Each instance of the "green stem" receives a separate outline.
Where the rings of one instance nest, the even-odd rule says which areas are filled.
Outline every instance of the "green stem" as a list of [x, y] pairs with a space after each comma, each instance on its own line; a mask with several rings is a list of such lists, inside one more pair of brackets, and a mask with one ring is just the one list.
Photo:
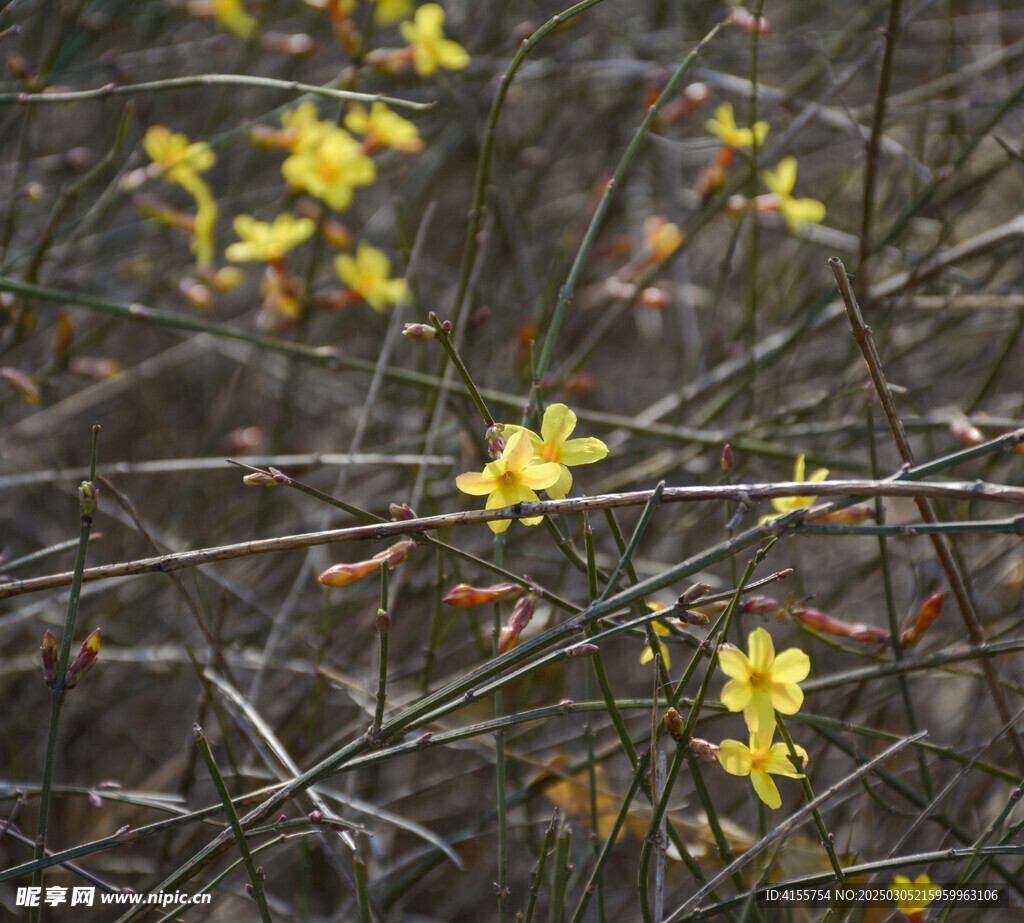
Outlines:
[[437, 337], [459, 374], [485, 422], [486, 427], [494, 426], [495, 422], [486, 405], [466, 366], [456, 348], [448, 331], [440, 320], [435, 312], [430, 312], [428, 318], [437, 333]]
[[261, 867], [257, 870], [248, 846], [244, 832], [230, 795], [215, 762], [209, 743], [201, 727], [194, 725], [193, 731], [196, 742], [219, 796], [230, 825], [243, 862], [250, 880], [252, 896], [258, 906], [262, 923], [273, 923], [267, 903], [264, 886], [265, 873]]

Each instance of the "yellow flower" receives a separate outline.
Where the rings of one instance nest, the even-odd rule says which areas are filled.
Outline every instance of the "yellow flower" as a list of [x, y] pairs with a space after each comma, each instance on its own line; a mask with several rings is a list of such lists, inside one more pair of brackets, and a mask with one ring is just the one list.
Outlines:
[[214, 17], [217, 24], [223, 28], [242, 38], [249, 38], [258, 26], [257, 21], [246, 12], [241, 0], [213, 0]]
[[[667, 669], [670, 669], [670, 657], [668, 647], [659, 641], [658, 646], [662, 661]], [[658, 620], [654, 620], [650, 623], [656, 634], [666, 636], [671, 634], [670, 630]], [[643, 665], [653, 660], [653, 654], [650, 644], [646, 643], [640, 657], [640, 664]], [[659, 611], [666, 608], [661, 602], [648, 602], [648, 608], [652, 611]]]
[[317, 105], [311, 101], [307, 101], [294, 108], [283, 112], [281, 116], [281, 123], [289, 142], [289, 146], [293, 152], [303, 147], [313, 148], [333, 129], [337, 127], [333, 122], [319, 119]]
[[173, 133], [165, 126], [156, 125], [149, 128], [143, 139], [143, 147], [155, 165], [172, 180], [188, 188], [186, 184], [192, 177], [198, 178], [198, 174], [206, 171], [214, 165], [216, 157], [209, 145], [205, 142], [190, 143], [186, 135], [179, 133]]
[[399, 29], [403, 37], [414, 49], [413, 63], [417, 74], [421, 76], [430, 76], [440, 67], [456, 70], [467, 67], [471, 57], [461, 45], [445, 37], [442, 28], [445, 17], [444, 11], [437, 3], [428, 3], [419, 7], [412, 22], [406, 21], [399, 24]]
[[[455, 482], [460, 490], [471, 495], [488, 495], [486, 509], [497, 509], [525, 501], [534, 501], [538, 499], [536, 491], [549, 488], [559, 479], [559, 466], [551, 462], [532, 464], [534, 453], [530, 439], [526, 432], [520, 431], [509, 437], [501, 458], [489, 463], [482, 473], [469, 472], [458, 476]], [[500, 533], [508, 528], [511, 520], [498, 520], [487, 523], [493, 532]], [[536, 516], [521, 519], [525, 525], [536, 525], [544, 517]]]
[[907, 895], [897, 895], [897, 909], [909, 918], [919, 918], [928, 905], [942, 893], [942, 887], [933, 885], [927, 873], [921, 873], [912, 881], [908, 876], [896, 875], [893, 881], [892, 888], [897, 891], [910, 892], [910, 895], [921, 900], [909, 900]]
[[374, 13], [374, 21], [381, 26], [391, 25], [407, 17], [412, 11], [412, 0], [378, 0]]
[[766, 188], [778, 198], [777, 208], [784, 218], [790, 231], [796, 233], [804, 223], [818, 224], [824, 219], [826, 212], [824, 203], [812, 198], [794, 199], [791, 194], [795, 186], [797, 171], [797, 162], [795, 157], [790, 156], [783, 159], [774, 172], [769, 170], [764, 171], [763, 177]]
[[643, 225], [643, 236], [645, 247], [650, 253], [652, 261], [661, 262], [673, 253], [683, 242], [686, 234], [676, 224], [669, 222], [660, 216], [652, 215], [645, 219]]
[[344, 125], [351, 132], [364, 136], [364, 150], [373, 150], [381, 146], [390, 147], [408, 153], [416, 153], [424, 147], [415, 124], [392, 111], [382, 102], [376, 101], [369, 112], [360, 104], [353, 104], [345, 116]]
[[319, 198], [332, 208], [338, 210], [346, 209], [351, 202], [354, 187], [370, 185], [376, 177], [376, 165], [364, 152], [361, 146], [347, 131], [333, 126], [327, 133], [313, 131], [301, 138], [296, 151], [282, 163], [282, 174], [291, 185]]
[[210, 186], [198, 175], [212, 167], [216, 159], [215, 154], [206, 142], [190, 143], [185, 134], [173, 133], [166, 126], [150, 126], [143, 139], [143, 146], [153, 162], [153, 167], [191, 194], [197, 205], [197, 213], [192, 227], [193, 235], [191, 246], [200, 265], [212, 263], [214, 250], [213, 232], [218, 216], [218, 210]]
[[287, 212], [276, 217], [272, 223], [261, 222], [248, 215], [241, 215], [235, 218], [233, 226], [240, 241], [229, 246], [226, 251], [226, 258], [234, 262], [261, 261], [279, 260], [287, 252], [311, 236], [315, 229], [315, 223], [309, 218], [296, 218]]
[[757, 121], [752, 128], [740, 129], [736, 126], [732, 104], [727, 102], [720, 105], [716, 110], [713, 118], [708, 120], [705, 124], [705, 128], [712, 134], [719, 138], [727, 145], [734, 148], [744, 148], [752, 146], [755, 140], [758, 147], [762, 146], [769, 129], [768, 123], [764, 121]]
[[732, 712], [742, 711], [749, 730], [753, 732], [775, 726], [775, 710], [787, 715], [796, 714], [803, 701], [803, 693], [797, 684], [806, 678], [811, 667], [807, 654], [797, 648], [789, 648], [776, 657], [771, 636], [764, 628], [755, 628], [748, 636], [749, 656], [733, 645], [727, 645], [719, 652], [719, 666], [730, 678], [723, 688], [720, 701]]
[[[758, 520], [759, 525], [772, 521], [794, 510], [812, 506], [816, 498], [815, 496], [796, 496], [794, 497], [784, 497], [771, 499], [771, 504], [777, 513], [763, 516]], [[802, 453], [795, 460], [793, 480], [800, 482], [805, 481], [805, 457]], [[814, 471], [808, 480], [812, 482], [819, 482], [825, 480], [829, 473], [829, 469], [819, 468]]]
[[[775, 774], [793, 778], [802, 778], [804, 774], [796, 769], [790, 755], [787, 745], [783, 742], [772, 744], [775, 728], [774, 721], [764, 729], [750, 734], [749, 747], [738, 741], [730, 739], [722, 740], [717, 756], [725, 772], [739, 776], [750, 776], [754, 789], [760, 800], [773, 809], [781, 807], [781, 798], [776, 785], [769, 774]], [[805, 766], [808, 758], [805, 748], [798, 746], [793, 747]]]
[[334, 263], [337, 274], [349, 289], [357, 294], [377, 311], [384, 311], [389, 304], [396, 304], [406, 295], [407, 287], [404, 279], [389, 279], [390, 262], [384, 253], [365, 242], [359, 243], [356, 258], [344, 253], [336, 257]]
[[548, 495], [556, 500], [566, 497], [572, 485], [572, 476], [568, 466], [576, 466], [596, 462], [606, 457], [608, 450], [606, 445], [599, 439], [592, 437], [568, 440], [576, 425], [577, 417], [566, 405], [560, 403], [551, 405], [546, 409], [542, 422], [541, 435], [517, 425], [506, 424], [503, 431], [505, 436], [519, 432], [525, 432], [533, 446], [535, 454], [541, 461], [557, 463], [560, 467], [559, 479], [547, 489]]

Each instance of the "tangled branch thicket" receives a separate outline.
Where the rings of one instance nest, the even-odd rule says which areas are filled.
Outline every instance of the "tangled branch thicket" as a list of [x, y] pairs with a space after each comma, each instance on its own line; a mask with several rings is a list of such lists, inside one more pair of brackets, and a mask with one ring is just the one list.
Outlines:
[[[621, 2], [294, 2], [32, 0], [1, 9], [0, 162], [0, 553], [0, 906], [25, 919], [93, 919], [632, 920], [769, 917], [758, 888], [929, 883], [998, 889], [1004, 909], [932, 901], [832, 902], [835, 919], [1016, 917], [1022, 904], [1022, 525], [1024, 238], [1024, 9], [1008, 0], [969, 4]], [[212, 894], [207, 907], [104, 906], [126, 892]], [[88, 906], [70, 907], [74, 887], [95, 888]]]

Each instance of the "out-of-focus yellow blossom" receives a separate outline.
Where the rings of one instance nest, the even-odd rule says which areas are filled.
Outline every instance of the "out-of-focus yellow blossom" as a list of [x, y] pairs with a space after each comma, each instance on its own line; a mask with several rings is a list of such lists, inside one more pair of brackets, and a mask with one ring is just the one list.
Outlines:
[[234, 262], [262, 261], [267, 262], [279, 260], [290, 250], [314, 234], [315, 224], [310, 218], [296, 218], [288, 212], [277, 216], [272, 223], [261, 222], [248, 215], [240, 215], [234, 219], [233, 227], [240, 240], [226, 248], [226, 258]]
[[257, 28], [257, 20], [247, 13], [241, 0], [213, 0], [213, 10], [216, 23], [221, 27], [242, 38], [249, 38]]
[[468, 52], [459, 44], [445, 37], [442, 27], [445, 19], [445, 12], [437, 3], [427, 3], [417, 8], [413, 22], [407, 21], [398, 24], [402, 37], [413, 47], [413, 63], [417, 74], [424, 77], [432, 75], [440, 67], [456, 70], [466, 68], [471, 60]]
[[378, 0], [374, 13], [374, 19], [376, 23], [382, 26], [392, 25], [409, 16], [413, 8], [411, 0]]
[[[759, 525], [772, 521], [794, 510], [813, 506], [816, 496], [795, 496], [789, 497], [774, 498], [770, 501], [775, 513], [760, 517]], [[805, 456], [801, 454], [797, 458], [794, 465], [793, 481], [801, 482], [805, 481]], [[815, 470], [807, 480], [814, 482], [824, 481], [828, 477], [829, 469], [820, 468]]]
[[361, 145], [347, 131], [333, 126], [325, 135], [314, 129], [301, 138], [294, 153], [283, 162], [282, 171], [285, 179], [293, 186], [319, 198], [333, 209], [344, 210], [351, 202], [354, 188], [371, 184], [376, 177], [376, 165], [364, 152]]
[[336, 257], [334, 263], [336, 271], [349, 290], [356, 293], [372, 307], [379, 312], [386, 310], [387, 306], [397, 304], [406, 294], [408, 288], [404, 279], [390, 279], [390, 262], [384, 253], [364, 241], [359, 244], [356, 256], [342, 254]]
[[[670, 669], [670, 657], [668, 648], [664, 643], [658, 642], [658, 646], [662, 662], [664, 663], [666, 669]], [[640, 664], [643, 665], [653, 660], [653, 654], [649, 641], [645, 645], [640, 657]], [[671, 631], [663, 624], [660, 621], [654, 620], [650, 623], [656, 634], [664, 636], [670, 635]], [[659, 611], [666, 608], [661, 602], [648, 602], [648, 608], [653, 611]]]
[[[460, 475], [456, 478], [456, 484], [461, 491], [471, 495], [488, 495], [486, 509], [497, 509], [521, 502], [538, 500], [536, 491], [549, 488], [558, 480], [560, 471], [559, 466], [551, 462], [534, 463], [534, 450], [527, 432], [521, 431], [510, 436], [500, 459], [488, 463], [482, 473], [471, 472]], [[494, 533], [505, 532], [512, 520], [497, 520], [487, 524]], [[543, 517], [536, 516], [521, 518], [523, 525], [537, 525]]]
[[669, 222], [661, 216], [653, 215], [645, 219], [643, 225], [643, 236], [645, 247], [651, 254], [650, 258], [652, 262], [661, 262], [673, 253], [683, 242], [686, 234], [676, 224]]
[[206, 142], [191, 143], [184, 134], [171, 132], [169, 128], [157, 125], [149, 127], [143, 139], [143, 146], [153, 162], [153, 167], [157, 172], [183, 187], [196, 200], [197, 212], [192, 227], [193, 235], [191, 243], [197, 262], [201, 265], [213, 263], [214, 243], [213, 234], [218, 215], [218, 210], [210, 186], [198, 175], [212, 167], [216, 159], [214, 152]]
[[744, 148], [752, 146], [755, 141], [758, 147], [762, 146], [769, 129], [768, 123], [764, 121], [757, 121], [752, 128], [741, 129], [736, 126], [732, 104], [727, 102], [720, 105], [716, 110], [713, 117], [705, 123], [705, 128], [729, 146], [735, 148]]
[[[781, 807], [781, 797], [775, 784], [769, 774], [775, 774], [793, 778], [802, 778], [804, 774], [795, 767], [785, 742], [772, 743], [776, 725], [774, 721], [765, 728], [750, 734], [749, 746], [732, 739], [723, 740], [719, 745], [718, 760], [726, 772], [739, 776], [749, 775], [757, 796], [770, 808], [775, 809]], [[805, 748], [795, 745], [794, 749], [806, 766], [808, 757]]]
[[797, 648], [789, 648], [776, 656], [771, 636], [765, 628], [756, 628], [748, 634], [749, 656], [731, 644], [723, 647], [719, 654], [719, 667], [731, 678], [722, 689], [721, 701], [731, 712], [742, 711], [749, 730], [753, 732], [775, 726], [775, 711], [788, 715], [795, 714], [803, 703], [803, 693], [797, 684], [807, 677], [810, 669], [810, 662], [807, 654]]
[[285, 136], [285, 141], [293, 152], [304, 146], [309, 147], [315, 146], [333, 129], [337, 127], [334, 123], [319, 119], [317, 105], [311, 101], [307, 101], [294, 108], [286, 111], [281, 115], [281, 121]]
[[423, 149], [423, 143], [415, 124], [389, 109], [384, 103], [376, 101], [369, 111], [359, 104], [353, 104], [349, 109], [344, 120], [345, 127], [354, 134], [362, 135], [364, 151], [369, 152], [381, 146], [389, 147], [408, 153], [414, 153]]
[[517, 432], [526, 433], [538, 459], [544, 462], [555, 462], [561, 467], [558, 481], [546, 488], [549, 497], [560, 500], [567, 495], [573, 480], [568, 467], [594, 463], [606, 457], [608, 449], [602, 441], [594, 437], [571, 439], [566, 438], [575, 430], [577, 417], [566, 405], [559, 403], [548, 406], [543, 417], [540, 435], [517, 425], [506, 424], [503, 433], [506, 438]]
[[826, 212], [825, 205], [818, 200], [811, 198], [794, 199], [792, 195], [797, 175], [797, 162], [795, 157], [790, 156], [783, 159], [775, 171], [767, 170], [763, 173], [764, 182], [770, 193], [777, 197], [776, 209], [782, 214], [790, 231], [796, 233], [804, 223], [818, 224], [824, 219]]
[[147, 154], [162, 173], [166, 173], [170, 179], [184, 186], [192, 178], [214, 166], [216, 156], [207, 142], [190, 143], [186, 135], [179, 133], [173, 133], [166, 126], [156, 125], [148, 129], [143, 139], [143, 146]]

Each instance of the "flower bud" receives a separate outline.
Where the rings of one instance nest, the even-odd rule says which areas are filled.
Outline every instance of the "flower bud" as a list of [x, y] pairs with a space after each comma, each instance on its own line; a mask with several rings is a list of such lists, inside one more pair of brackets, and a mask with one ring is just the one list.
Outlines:
[[387, 563], [389, 568], [393, 568], [404, 561], [416, 546], [416, 542], [410, 539], [406, 539], [398, 542], [376, 556], [384, 559]]
[[677, 743], [682, 742], [684, 727], [684, 723], [682, 718], [678, 711], [674, 708], [670, 706], [665, 713], [663, 719], [664, 725], [667, 732]]
[[900, 646], [905, 647], [911, 647], [917, 644], [923, 634], [941, 612], [944, 600], [943, 592], [936, 592], [925, 599], [920, 608], [916, 621], [912, 627], [902, 632], [900, 636]]
[[531, 594], [518, 600], [508, 621], [502, 628], [499, 634], [497, 649], [499, 655], [504, 653], [513, 647], [517, 643], [521, 633], [529, 623], [537, 607], [537, 597]]
[[487, 443], [488, 454], [491, 460], [496, 460], [502, 457], [507, 442], [502, 434], [504, 428], [503, 424], [496, 423], [488, 427], [485, 433], [485, 439]]
[[89, 481], [83, 481], [80, 485], [79, 490], [81, 517], [83, 525], [91, 524], [93, 518], [96, 510], [98, 497], [98, 489]]
[[719, 765], [718, 754], [720, 747], [705, 740], [698, 738], [691, 738], [690, 743], [690, 751], [697, 757], [703, 761], [712, 765]]
[[466, 608], [489, 602], [496, 602], [516, 598], [524, 593], [525, 589], [517, 583], [505, 582], [486, 587], [475, 587], [462, 583], [455, 586], [444, 595], [442, 601], [452, 606]]
[[732, 473], [734, 465], [734, 455], [730, 443], [724, 443], [721, 454], [721, 467], [724, 478], [729, 478]]
[[678, 607], [685, 607], [691, 604], [706, 594], [710, 589], [710, 585], [706, 583], [696, 583], [683, 592], [678, 598], [675, 605]]
[[48, 628], [45, 632], [41, 647], [41, 657], [45, 683], [51, 690], [56, 686], [56, 673], [58, 662], [57, 642], [55, 636]]
[[407, 504], [402, 504], [390, 503], [388, 509], [392, 521], [406, 521], [418, 518], [414, 510]]
[[100, 629], [96, 628], [90, 633], [82, 644], [78, 653], [68, 669], [65, 684], [65, 689], [70, 689], [77, 685], [82, 676], [89, 670], [98, 655], [100, 647]]
[[437, 337], [437, 331], [431, 324], [417, 323], [405, 323], [402, 335], [415, 339], [433, 339]]
[[585, 657], [592, 656], [598, 653], [600, 649], [598, 645], [584, 642], [574, 645], [566, 649], [566, 656], [571, 657]]
[[756, 595], [743, 600], [740, 604], [739, 611], [744, 614], [766, 615], [775, 613], [782, 608], [778, 600], [771, 597]]
[[387, 635], [390, 629], [391, 619], [390, 615], [385, 609], [378, 609], [375, 619], [375, 626], [380, 635]]
[[817, 631], [866, 643], [886, 644], [891, 640], [890, 631], [862, 623], [848, 623], [832, 617], [818, 609], [800, 606], [795, 606], [790, 609], [792, 616], [805, 625]]
[[856, 525], [875, 515], [875, 509], [872, 503], [859, 503], [829, 513], [821, 517], [819, 521], [850, 525]]
[[318, 582], [326, 585], [335, 586], [347, 585], [355, 580], [376, 572], [385, 564], [392, 569], [406, 559], [416, 544], [414, 540], [403, 540], [367, 560], [351, 563], [341, 563], [332, 566], [318, 576]]
[[272, 475], [265, 472], [260, 471], [251, 473], [243, 477], [243, 484], [252, 487], [269, 487], [280, 486], [280, 482]]
[[949, 429], [964, 445], [969, 446], [977, 445], [986, 440], [983, 433], [975, 426], [962, 414], [957, 414], [949, 420]]

